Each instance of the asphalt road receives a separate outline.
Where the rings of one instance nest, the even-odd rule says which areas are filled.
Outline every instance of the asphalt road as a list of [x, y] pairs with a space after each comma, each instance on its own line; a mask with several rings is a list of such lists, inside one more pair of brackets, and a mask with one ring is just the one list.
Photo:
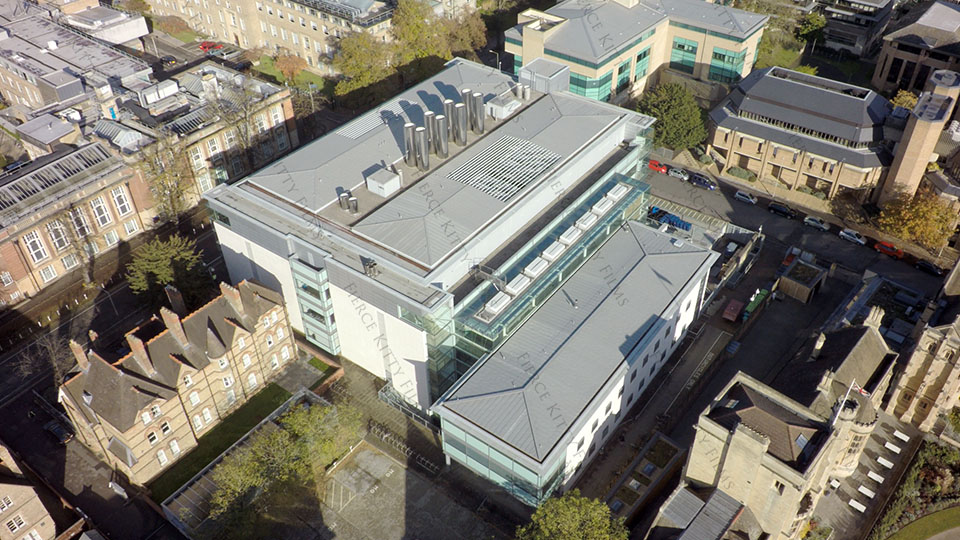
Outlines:
[[738, 188], [725, 184], [720, 179], [720, 188], [715, 191], [709, 191], [663, 174], [651, 171], [646, 180], [651, 186], [651, 194], [693, 208], [705, 214], [720, 218], [752, 230], [762, 230], [767, 237], [768, 249], [785, 249], [792, 245], [816, 254], [820, 260], [833, 262], [859, 273], [869, 269], [890, 279], [916, 289], [929, 297], [935, 296], [941, 287], [944, 280], [913, 268], [913, 259], [908, 255], [901, 262], [873, 250], [874, 239], [868, 238], [867, 246], [860, 246], [840, 238], [837, 234], [841, 229], [835, 217], [823, 214], [814, 214], [831, 223], [831, 231], [824, 232], [802, 225], [803, 211], [798, 208], [798, 218], [791, 220], [769, 213], [766, 208], [770, 198], [763, 198], [761, 192], [752, 192], [761, 199], [755, 206], [732, 198]]

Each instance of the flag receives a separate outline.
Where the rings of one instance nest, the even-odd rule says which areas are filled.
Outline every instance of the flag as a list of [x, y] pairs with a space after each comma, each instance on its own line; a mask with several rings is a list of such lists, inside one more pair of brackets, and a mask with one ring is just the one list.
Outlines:
[[855, 382], [853, 382], [852, 387], [853, 389], [862, 395], [869, 397], [870, 393], [860, 386]]

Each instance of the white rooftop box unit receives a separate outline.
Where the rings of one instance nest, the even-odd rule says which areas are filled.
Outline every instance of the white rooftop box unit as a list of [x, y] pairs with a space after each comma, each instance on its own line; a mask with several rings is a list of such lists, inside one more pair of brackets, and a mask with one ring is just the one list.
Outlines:
[[589, 230], [599, 219], [598, 215], [591, 213], [587, 213], [576, 221], [576, 227], [584, 231]]
[[591, 208], [591, 212], [599, 216], [604, 215], [614, 205], [614, 201], [608, 198], [604, 197]]
[[555, 241], [542, 252], [540, 256], [544, 259], [550, 262], [556, 261], [565, 250], [566, 246], [559, 241]]
[[531, 278], [521, 273], [508, 282], [505, 287], [505, 291], [509, 294], [515, 296], [522, 292], [526, 288], [529, 286], [532, 281]]
[[369, 191], [374, 194], [386, 198], [397, 192], [401, 186], [400, 176], [388, 169], [381, 168], [366, 178], [366, 186]]
[[568, 246], [573, 244], [582, 234], [582, 231], [575, 225], [571, 225], [559, 238], [559, 242], [560, 242]]
[[523, 273], [533, 279], [534, 279], [541, 275], [549, 266], [549, 262], [540, 257], [536, 257], [524, 270]]
[[512, 298], [504, 292], [498, 292], [494, 297], [485, 304], [485, 311], [493, 315], [497, 315], [503, 311], [509, 304]]
[[622, 183], [618, 183], [615, 187], [611, 188], [605, 195], [614, 201], [618, 201], [624, 197], [629, 191], [630, 187]]

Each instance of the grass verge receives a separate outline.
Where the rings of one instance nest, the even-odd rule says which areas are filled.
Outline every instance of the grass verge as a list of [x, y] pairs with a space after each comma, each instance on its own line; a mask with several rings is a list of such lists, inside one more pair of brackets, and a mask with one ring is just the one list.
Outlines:
[[[254, 66], [252, 69], [270, 77], [282, 84], [288, 82], [276, 67], [273, 57], [265, 55], [260, 58], [260, 62], [258, 66]], [[298, 87], [307, 88], [310, 84], [314, 84], [320, 89], [325, 89], [329, 83], [324, 77], [303, 69], [294, 79], [293, 85]]]
[[199, 439], [197, 446], [173, 465], [149, 485], [152, 499], [159, 504], [190, 479], [288, 399], [292, 395], [276, 384], [272, 382]]
[[924, 540], [942, 532], [955, 528], [960, 527], [960, 506], [958, 506], [930, 514], [911, 523], [893, 535], [887, 540]]

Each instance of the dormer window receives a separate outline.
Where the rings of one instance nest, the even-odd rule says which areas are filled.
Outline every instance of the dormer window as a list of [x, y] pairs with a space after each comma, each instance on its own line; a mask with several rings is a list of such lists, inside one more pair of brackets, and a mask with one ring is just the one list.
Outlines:
[[265, 316], [263, 322], [263, 327], [266, 329], [270, 327], [271, 322], [269, 317], [267, 316]]
[[141, 419], [144, 425], [149, 425], [149, 424], [152, 420], [152, 418], [149, 412], [144, 412], [142, 413], [141, 414]]
[[82, 396], [84, 402], [88, 405], [92, 404], [92, 394], [86, 391], [83, 391]]

